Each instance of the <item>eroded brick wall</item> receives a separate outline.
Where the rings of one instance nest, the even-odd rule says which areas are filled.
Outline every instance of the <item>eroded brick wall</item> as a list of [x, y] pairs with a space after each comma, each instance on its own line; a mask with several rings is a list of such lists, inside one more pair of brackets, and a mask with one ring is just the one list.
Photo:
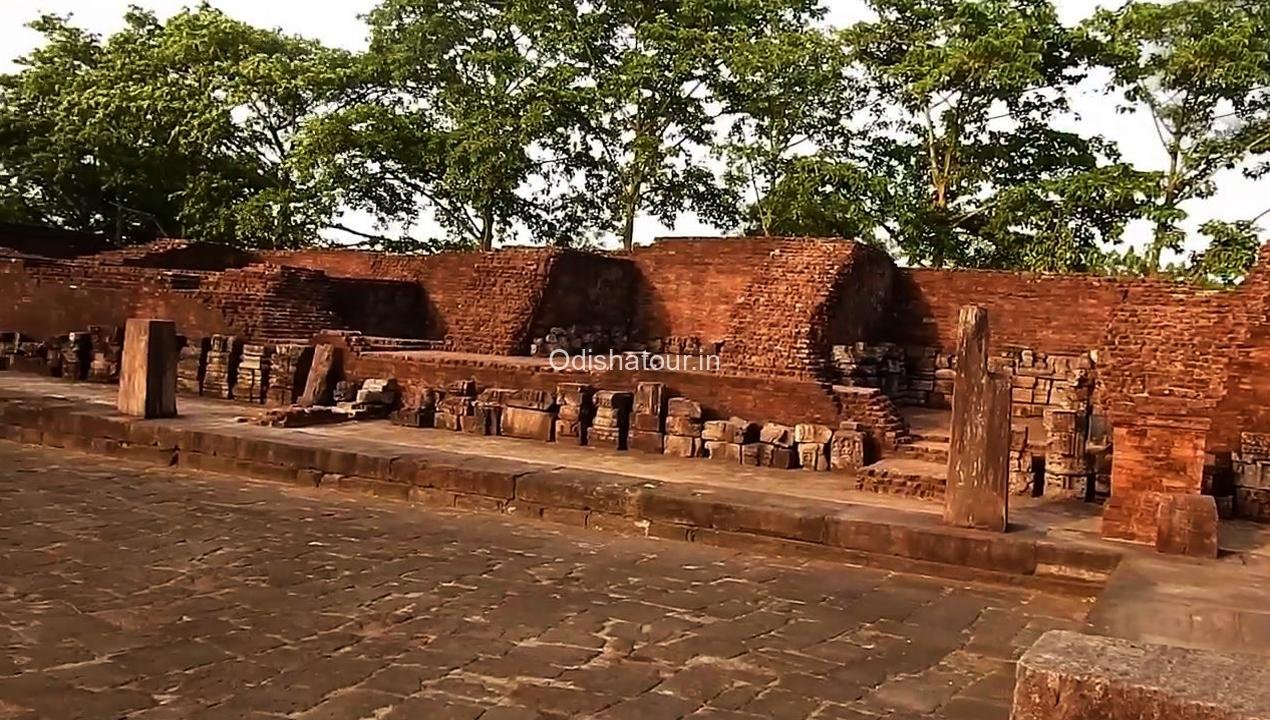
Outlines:
[[105, 268], [86, 263], [43, 260], [0, 259], [0, 327], [43, 338], [86, 329], [89, 325], [122, 326], [129, 317], [149, 316], [174, 319], [183, 332], [188, 328], [206, 328], [208, 332], [223, 332], [229, 329], [226, 319], [212, 307], [197, 299], [193, 291], [201, 281], [197, 276], [134, 268]]
[[1086, 275], [1054, 275], [994, 271], [912, 269], [899, 270], [890, 321], [881, 326], [875, 339], [903, 345], [925, 345], [951, 352], [955, 345], [956, 319], [960, 306], [973, 303], [987, 308], [991, 324], [993, 349], [1012, 346], [1048, 353], [1074, 353], [1098, 347], [1113, 313], [1131, 289], [1145, 285], [1177, 285], [1132, 278], [1115, 278]]
[[722, 354], [723, 362], [730, 372], [824, 380], [830, 379], [832, 345], [862, 340], [885, 310], [893, 284], [894, 263], [882, 252], [863, 244], [837, 240], [791, 239], [778, 242], [734, 304]]
[[[629, 304], [629, 275], [619, 267], [622, 261], [553, 248], [511, 248], [487, 253], [458, 252], [421, 256], [330, 250], [313, 250], [263, 253], [262, 257], [273, 263], [321, 270], [335, 277], [389, 279], [416, 283], [421, 289], [428, 305], [412, 336], [443, 340], [455, 351], [511, 355], [526, 354], [534, 329], [562, 323], [579, 322], [581, 318], [613, 319], [623, 314], [623, 308]], [[615, 293], [606, 286], [611, 279], [619, 285]]]
[[730, 331], [736, 303], [756, 275], [763, 270], [770, 254], [782, 241], [771, 238], [674, 238], [659, 240], [651, 246], [637, 248], [629, 255], [636, 269], [636, 299], [633, 313], [634, 335], [644, 339], [675, 337], [680, 338], [695, 337], [708, 344], [723, 341]]

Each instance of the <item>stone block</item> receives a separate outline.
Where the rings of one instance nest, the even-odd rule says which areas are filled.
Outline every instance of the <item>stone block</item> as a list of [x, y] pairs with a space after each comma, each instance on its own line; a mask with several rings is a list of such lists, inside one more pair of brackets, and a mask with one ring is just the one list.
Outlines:
[[823, 425], [807, 423], [800, 423], [795, 426], [794, 433], [794, 441], [798, 444], [819, 444], [824, 445], [831, 441], [833, 432], [831, 428]]
[[1156, 522], [1157, 532], [1155, 547], [1161, 553], [1213, 558], [1218, 556], [1218, 512], [1214, 498], [1207, 495], [1193, 495], [1168, 494], [1162, 497], [1158, 505]]
[[400, 408], [389, 415], [389, 419], [393, 424], [405, 427], [422, 428], [432, 427], [434, 409], [430, 407], [414, 407], [410, 408]]
[[1265, 523], [1270, 523], [1270, 489], [1236, 487], [1235, 491], [1234, 512], [1236, 517], [1252, 520]]
[[1161, 720], [1259, 720], [1270, 716], [1270, 666], [1260, 656], [1228, 654], [1170, 646], [1139, 643], [1126, 640], [1058, 630], [1047, 632], [1018, 660], [1011, 718], [1015, 720], [1139, 720], [1146, 717]]
[[637, 384], [634, 400], [634, 413], [653, 416], [660, 418], [665, 415], [667, 398], [665, 385], [661, 383], [649, 382], [642, 382]]
[[513, 392], [504, 399], [504, 404], [511, 407], [542, 411], [549, 411], [555, 408], [556, 404], [555, 394], [549, 391], [533, 389], [520, 389]]
[[628, 444], [630, 449], [653, 454], [663, 454], [665, 445], [665, 437], [662, 433], [656, 432], [649, 432], [636, 429], [630, 432], [628, 440]]
[[[580, 421], [557, 418], [555, 425], [555, 432], [556, 442], [575, 444], [581, 445], [585, 439], [585, 429], [583, 425]], [[568, 406], [562, 406], [562, 410]]]
[[449, 395], [473, 398], [477, 396], [477, 384], [475, 379], [464, 379], [447, 382], [444, 388], [446, 394]]
[[629, 411], [632, 405], [633, 396], [630, 392], [603, 390], [595, 393], [593, 401], [596, 408], [608, 408], [619, 410]]
[[593, 425], [587, 429], [587, 445], [614, 450], [627, 450], [627, 434], [624, 428]]
[[797, 449], [799, 460], [799, 466], [805, 470], [816, 471], [826, 471], [830, 468], [827, 444], [815, 442], [797, 443]]
[[766, 463], [767, 466], [778, 469], [794, 469], [798, 467], [798, 455], [796, 449], [787, 447], [771, 446], [771, 450]]
[[741, 445], [736, 443], [719, 441], [703, 440], [704, 449], [706, 457], [712, 460], [727, 464], [738, 465], [741, 461]]
[[987, 312], [981, 307], [971, 305], [960, 308], [956, 363], [960, 372], [955, 382], [944, 518], [946, 523], [957, 526], [1004, 532], [1008, 523], [1009, 469], [1011, 437], [1011, 401], [1009, 376], [989, 371], [989, 329]]
[[667, 435], [700, 438], [703, 431], [703, 424], [699, 420], [684, 416], [667, 416], [665, 423], [665, 430]]
[[562, 406], [590, 406], [594, 390], [588, 385], [577, 383], [561, 383], [556, 386], [556, 402]]
[[508, 407], [503, 409], [501, 419], [501, 430], [503, 435], [516, 438], [538, 440], [544, 442], [550, 442], [554, 440], [555, 418], [552, 413], [543, 411], [516, 407]]
[[796, 442], [794, 437], [795, 429], [789, 426], [773, 423], [767, 423], [761, 428], [759, 441], [778, 447], [787, 448], [792, 448]]
[[701, 457], [704, 451], [703, 443], [699, 437], [681, 435], [667, 434], [664, 439], [664, 453], [669, 456], [688, 458]]
[[631, 427], [637, 431], [649, 433], [661, 433], [663, 429], [663, 421], [662, 416], [637, 412], [631, 416]]
[[118, 408], [122, 414], [144, 418], [167, 418], [176, 416], [177, 366], [179, 354], [175, 324], [171, 321], [148, 319], [128, 319], [126, 326], [119, 387]]
[[866, 464], [865, 451], [865, 433], [857, 430], [838, 429], [834, 432], [830, 442], [829, 461], [831, 469], [838, 469], [853, 472], [860, 469]]
[[703, 410], [700, 403], [683, 397], [673, 397], [668, 400], [667, 409], [667, 416], [687, 418], [694, 420], [701, 420], [703, 417]]
[[461, 428], [461, 416], [438, 409], [433, 416], [433, 428], [454, 431], [459, 431]]
[[763, 466], [761, 454], [762, 448], [770, 448], [770, 446], [757, 442], [755, 443], [749, 443], [741, 446], [741, 464], [748, 466]]

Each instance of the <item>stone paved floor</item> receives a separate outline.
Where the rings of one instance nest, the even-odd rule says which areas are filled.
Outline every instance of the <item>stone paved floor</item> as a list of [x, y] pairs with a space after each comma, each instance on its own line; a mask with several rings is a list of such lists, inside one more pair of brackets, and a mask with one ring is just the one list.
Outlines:
[[574, 717], [637, 718], [1006, 718], [1015, 657], [1046, 629], [1080, 627], [1089, 605], [1077, 600], [843, 566], [755, 557], [696, 545], [597, 534], [489, 516], [426, 511], [401, 503], [123, 463], [112, 459], [0, 443], [0, 718], [374, 718], [391, 719]]

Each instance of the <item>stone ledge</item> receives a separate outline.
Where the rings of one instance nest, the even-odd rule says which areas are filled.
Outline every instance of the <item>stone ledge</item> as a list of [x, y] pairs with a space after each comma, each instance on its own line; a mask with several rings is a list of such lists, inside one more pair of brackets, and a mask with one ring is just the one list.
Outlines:
[[1012, 720], [1137, 720], [1142, 717], [1164, 720], [1270, 720], [1270, 670], [1262, 658], [1131, 642], [1126, 640], [1061, 631], [1051, 631], [1042, 636], [1018, 661]]
[[689, 483], [658, 481], [622, 475], [367, 441], [350, 448], [333, 447], [330, 439], [290, 430], [230, 424], [196, 416], [165, 420], [142, 420], [124, 417], [103, 405], [9, 393], [0, 395], [0, 439], [99, 453], [155, 464], [169, 465], [416, 502], [429, 506], [504, 513], [606, 531], [694, 541], [733, 548], [824, 559], [973, 581], [984, 580], [1079, 594], [1096, 593], [1121, 560], [1115, 549], [1058, 541], [1025, 532], [1006, 535], [946, 527], [933, 515]]

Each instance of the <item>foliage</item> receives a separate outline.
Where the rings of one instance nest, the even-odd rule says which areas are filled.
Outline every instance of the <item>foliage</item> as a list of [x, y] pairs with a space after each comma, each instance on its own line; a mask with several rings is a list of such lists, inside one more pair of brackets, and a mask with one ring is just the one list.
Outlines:
[[[132, 240], [176, 234], [243, 245], [290, 247], [319, 242], [322, 230], [342, 229], [376, 249], [410, 252], [495, 245], [519, 238], [570, 246], [613, 236], [630, 249], [637, 217], [653, 217], [669, 225], [687, 211], [718, 225], [766, 235], [841, 235], [877, 242], [912, 264], [1181, 275], [1215, 286], [1239, 282], [1257, 255], [1265, 213], [1211, 220], [1187, 238], [1188, 209], [1214, 193], [1219, 173], [1236, 169], [1255, 179], [1270, 173], [1270, 3], [1247, 0], [1132, 1], [1117, 10], [1101, 10], [1075, 29], [1060, 24], [1052, 0], [867, 0], [873, 18], [834, 32], [822, 26], [822, 2], [806, 0], [382, 0], [366, 17], [371, 42], [365, 53], [349, 53], [233, 20], [206, 4], [164, 20], [133, 9], [120, 32], [102, 39], [52, 15], [31, 23], [45, 42], [0, 80], [0, 219], [103, 232]], [[1123, 112], [1145, 112], [1158, 130], [1163, 170], [1133, 168], [1102, 138], [1073, 131], [1067, 100], [1076, 83], [1103, 66]], [[1145, 219], [1155, 231], [1146, 250], [1124, 249], [1126, 226]], [[373, 231], [344, 227], [335, 219], [348, 209], [375, 217]], [[438, 237], [416, 237], [429, 220], [441, 229]]]
[[809, 230], [864, 233], [870, 223], [858, 217], [849, 197], [861, 191], [858, 172], [841, 154], [848, 151], [853, 130], [849, 122], [863, 99], [849, 73], [850, 62], [845, 46], [829, 33], [815, 28], [782, 29], [747, 42], [728, 45], [723, 59], [725, 71], [719, 81], [717, 95], [733, 122], [715, 152], [725, 162], [725, 182], [735, 197], [751, 196], [744, 219], [758, 235], [794, 234]]
[[734, 50], [784, 28], [801, 27], [819, 12], [814, 0], [595, 0], [580, 9], [574, 31], [567, 34], [560, 46], [576, 65], [586, 70], [587, 82], [576, 89], [580, 116], [573, 135], [562, 146], [569, 158], [568, 173], [575, 180], [568, 204], [576, 220], [600, 231], [616, 233], [626, 249], [632, 247], [635, 217], [645, 213], [671, 225], [679, 214], [688, 210], [725, 225], [735, 220], [735, 200], [722, 188], [706, 159], [717, 137], [716, 121], [722, 113], [717, 95], [725, 78], [725, 60], [735, 56]]
[[1098, 138], [1088, 138], [1053, 127], [1052, 118], [1068, 110], [1065, 90], [1080, 77], [1081, 59], [1073, 36], [1059, 22], [1048, 0], [875, 0], [870, 4], [878, 19], [849, 28], [846, 35], [875, 94], [876, 122], [886, 130], [872, 139], [868, 165], [903, 188], [895, 193], [879, 222], [892, 242], [910, 262], [940, 266], [1009, 266], [1039, 269], [1087, 269], [1145, 200], [1143, 176], [1116, 162], [1114, 150]]
[[543, 185], [555, 162], [533, 152], [561, 131], [571, 107], [575, 68], [558, 60], [549, 45], [569, 18], [567, 5], [549, 0], [511, 0], [497, 4], [475, 0], [386, 0], [367, 17], [371, 30], [371, 48], [362, 66], [362, 99], [314, 124], [309, 144], [310, 172], [351, 206], [369, 209], [384, 221], [410, 225], [428, 208], [452, 239], [489, 248], [518, 221], [540, 239], [562, 239], [568, 234], [554, 225], [547, 201], [526, 189], [531, 180]]
[[61, 17], [44, 16], [31, 25], [45, 37], [45, 45], [19, 61], [23, 69], [0, 79], [0, 208], [7, 219], [108, 233], [139, 240], [158, 235], [181, 235], [248, 245], [289, 246], [309, 242], [336, 210], [330, 198], [299, 181], [292, 168], [295, 140], [305, 119], [333, 100], [340, 89], [348, 57], [314, 43], [242, 24], [207, 6], [177, 14], [163, 24], [149, 12], [129, 11], [124, 29], [104, 40], [74, 27]]
[[[1101, 10], [1084, 25], [1085, 40], [1096, 50], [1097, 61], [1113, 71], [1109, 91], [1122, 93], [1128, 104], [1121, 108], [1122, 112], [1143, 111], [1151, 115], [1166, 163], [1166, 170], [1156, 174], [1158, 188], [1143, 215], [1154, 223], [1154, 236], [1145, 257], [1148, 271], [1159, 267], [1163, 251], [1180, 251], [1186, 235], [1179, 225], [1187, 216], [1182, 204], [1214, 195], [1216, 173], [1241, 167], [1251, 175], [1265, 174], [1270, 156], [1270, 4], [1256, 0], [1180, 0], [1168, 3], [1133, 2], [1116, 11]], [[1219, 242], [1230, 242], [1251, 228], [1216, 222], [1201, 231]], [[1213, 257], [1248, 257], [1247, 252], [1216, 248]]]

